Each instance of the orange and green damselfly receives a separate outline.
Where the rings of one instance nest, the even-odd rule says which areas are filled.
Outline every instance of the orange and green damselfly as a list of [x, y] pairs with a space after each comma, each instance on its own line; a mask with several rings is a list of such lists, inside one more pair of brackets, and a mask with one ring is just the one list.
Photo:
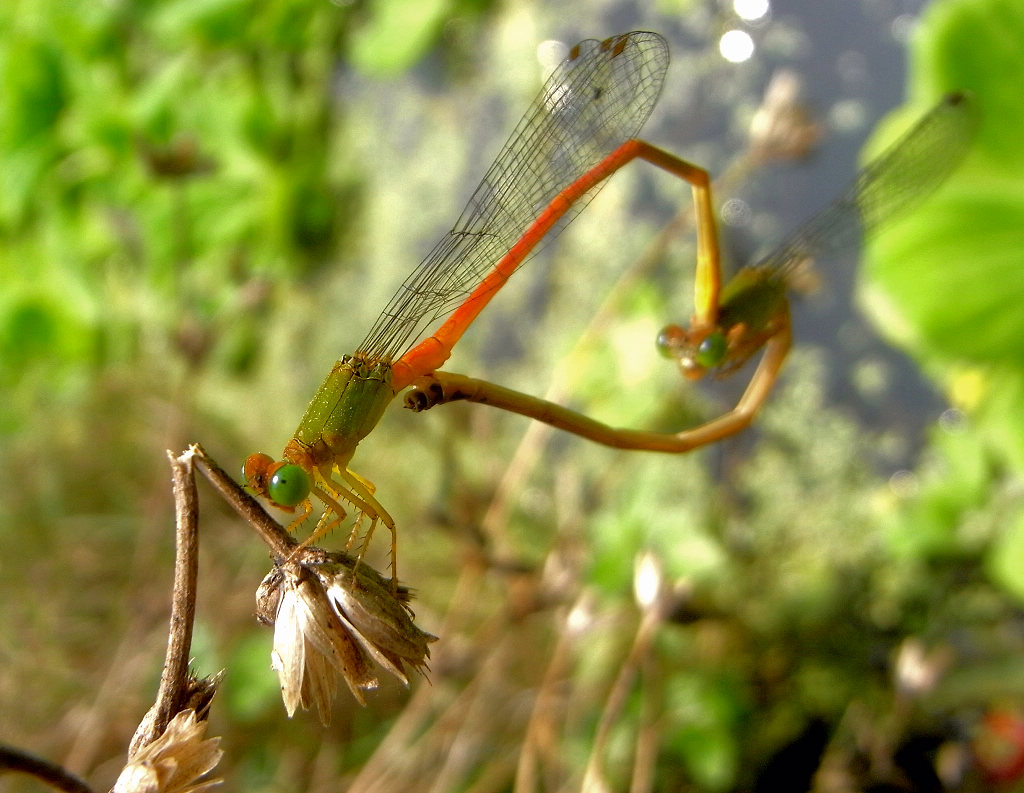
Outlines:
[[[838, 202], [806, 224], [774, 252], [723, 285], [708, 172], [635, 137], [651, 113], [661, 91], [669, 60], [667, 42], [657, 33], [633, 32], [600, 41], [588, 40], [575, 46], [546, 82], [478, 186], [458, 221], [403, 283], [355, 352], [340, 358], [315, 394], [280, 462], [263, 453], [249, 456], [242, 470], [249, 488], [282, 509], [300, 512], [290, 528], [295, 528], [313, 512], [311, 494], [325, 505], [310, 543], [340, 524], [347, 504], [370, 523], [359, 551], [361, 557], [378, 522], [390, 530], [392, 581], [396, 581], [397, 538], [394, 521], [376, 498], [372, 484], [348, 468], [358, 443], [374, 428], [394, 396], [411, 386], [405, 405], [420, 410], [457, 399], [489, 404], [539, 420], [607, 445], [627, 449], [683, 452], [725, 438], [746, 427], [769, 393], [791, 344], [787, 289], [794, 270], [811, 259], [854, 245], [858, 237], [927, 194], [951, 172], [969, 144], [973, 123], [969, 99], [960, 94], [947, 97], [880, 158], [865, 168]], [[694, 197], [697, 253], [694, 314], [687, 330], [671, 325], [660, 335], [659, 344], [689, 378], [698, 379], [710, 371], [732, 372], [763, 347], [763, 358], [736, 407], [714, 420], [674, 434], [613, 428], [556, 404], [477, 379], [439, 370], [464, 332], [512, 274], [554, 229], [576, 216], [610, 175], [635, 159], [643, 159], [690, 183]], [[432, 322], [446, 320], [424, 339]]]

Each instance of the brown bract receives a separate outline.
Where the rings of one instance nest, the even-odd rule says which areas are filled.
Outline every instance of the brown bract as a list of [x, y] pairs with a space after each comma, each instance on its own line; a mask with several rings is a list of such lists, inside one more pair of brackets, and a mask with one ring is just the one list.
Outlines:
[[162, 735], [133, 754], [117, 781], [111, 793], [201, 793], [220, 784], [221, 780], [204, 778], [218, 763], [223, 753], [219, 746], [221, 738], [204, 738], [207, 722], [197, 716], [196, 711], [189, 709], [178, 712]]
[[257, 618], [275, 628], [272, 664], [279, 676], [285, 709], [291, 717], [300, 704], [306, 710], [315, 705], [322, 722], [327, 725], [339, 673], [358, 702], [365, 704], [363, 692], [378, 687], [375, 663], [408, 686], [406, 665], [424, 672], [431, 642], [437, 639], [414, 625], [407, 587], [399, 587], [393, 594], [390, 581], [347, 554], [304, 548], [294, 558], [277, 566], [265, 577], [257, 592]]

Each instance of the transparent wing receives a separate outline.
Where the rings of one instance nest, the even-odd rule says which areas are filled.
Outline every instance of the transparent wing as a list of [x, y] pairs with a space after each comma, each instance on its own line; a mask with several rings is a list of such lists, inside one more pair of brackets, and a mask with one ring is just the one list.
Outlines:
[[[499, 259], [513, 246], [544, 208], [566, 187], [638, 132], [649, 117], [660, 93], [669, 60], [667, 42], [657, 33], [633, 32], [602, 41], [586, 40], [576, 46], [548, 79], [476, 189], [458, 221], [408, 277], [385, 308], [356, 352], [375, 359], [395, 361], [421, 336], [429, 324], [453, 311]], [[549, 237], [576, 216], [596, 193], [596, 189], [572, 207]]]
[[977, 125], [977, 110], [970, 94], [954, 93], [947, 96], [886, 151], [862, 169], [848, 188], [837, 200], [790, 235], [779, 247], [755, 264], [755, 268], [771, 270], [779, 279], [811, 260], [837, 254], [855, 247], [860, 239], [922, 200], [939, 186], [960, 163], [967, 151]]

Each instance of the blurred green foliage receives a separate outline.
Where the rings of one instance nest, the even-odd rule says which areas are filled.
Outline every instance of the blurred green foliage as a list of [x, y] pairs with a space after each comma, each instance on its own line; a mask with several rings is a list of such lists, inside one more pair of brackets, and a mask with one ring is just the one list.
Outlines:
[[[954, 528], [975, 510], [999, 511], [1007, 475], [1014, 479], [1024, 470], [1024, 414], [1018, 409], [1024, 394], [1024, 316], [1019, 309], [1024, 287], [1024, 159], [1016, 131], [1024, 120], [1024, 68], [1015, 41], [1024, 31], [1024, 8], [1012, 0], [938, 3], [925, 18], [928, 35], [919, 38], [911, 81], [915, 97], [928, 99], [948, 90], [969, 90], [980, 108], [980, 127], [971, 155], [954, 177], [922, 211], [900, 221], [874, 244], [864, 270], [868, 302], [882, 331], [906, 349], [935, 380], [967, 418], [952, 437], [938, 432], [921, 493], [893, 517], [894, 541], [921, 554], [961, 553], [965, 540]], [[989, 550], [988, 568], [995, 581], [1018, 599], [1024, 598], [1024, 573], [1011, 561], [1024, 555], [1020, 507], [1012, 497], [1004, 512], [1004, 529]]]
[[[190, 321], [232, 329], [230, 364], [246, 367], [263, 314], [251, 287], [255, 278], [310, 277], [333, 260], [359, 216], [362, 169], [345, 156], [346, 106], [330, 100], [340, 62], [354, 49], [353, 64], [375, 71], [400, 71], [422, 57], [440, 33], [440, 19], [466, 10], [453, 3], [438, 4], [433, 13], [411, 16], [389, 3], [364, 6], [280, 1], [259, 6], [237, 0], [177, 0], [165, 3], [100, 3], [83, 8], [43, 0], [0, 8], [0, 153], [5, 171], [0, 203], [0, 276], [6, 286], [0, 298], [0, 383], [11, 387], [42, 361], [59, 362], [61, 369], [115, 365], [155, 352], [147, 333], [170, 339]], [[403, 50], [382, 43], [401, 40]]]

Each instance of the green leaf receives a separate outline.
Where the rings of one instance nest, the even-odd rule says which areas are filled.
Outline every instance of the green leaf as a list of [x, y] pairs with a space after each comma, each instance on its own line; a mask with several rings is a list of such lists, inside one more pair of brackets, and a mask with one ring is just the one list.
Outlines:
[[1016, 0], [950, 0], [933, 4], [922, 20], [921, 35], [915, 39], [914, 63], [916, 67], [910, 76], [913, 94], [917, 96], [937, 96], [940, 92], [954, 88], [970, 90], [976, 95], [983, 109], [983, 124], [978, 137], [977, 154], [991, 163], [1019, 174], [1024, 168], [1024, 148], [1020, 147], [1019, 131], [1024, 101], [1021, 88], [1024, 77], [1024, 64], [1020, 56], [1020, 43], [1024, 30], [1024, 6]]
[[38, 136], [52, 137], [59, 116], [67, 100], [67, 89], [61, 56], [52, 44], [25, 36], [14, 40], [14, 44], [0, 53], [0, 93], [3, 111], [0, 115], [0, 130], [4, 144], [11, 147], [35, 143]]
[[1024, 313], [1019, 309], [1024, 295], [1024, 268], [1020, 253], [1024, 250], [1024, 194], [1020, 182], [987, 174], [973, 181], [965, 174], [913, 218], [899, 224], [878, 241], [864, 271], [870, 281], [869, 304], [880, 326], [901, 345], [922, 356], [996, 363], [1023, 359]]
[[981, 115], [980, 127], [969, 157], [937, 195], [910, 216], [898, 220], [870, 246], [863, 273], [865, 305], [883, 332], [904, 348], [957, 399], [955, 371], [973, 368], [987, 384], [971, 403], [962, 403], [984, 435], [1017, 464], [1024, 462], [1024, 415], [996, 386], [1009, 387], [1009, 393], [1020, 394], [1024, 330], [1024, 181], [1024, 148], [1019, 145], [1019, 131], [1024, 124], [1024, 59], [1020, 58], [1019, 42], [1024, 40], [1024, 7], [1015, 0], [953, 0], [933, 5], [921, 24], [912, 82], [916, 96], [936, 98], [944, 91], [963, 88], [973, 93]]
[[190, 36], [196, 36], [210, 43], [231, 45], [237, 41], [251, 14], [250, 5], [242, 0], [176, 0], [162, 5], [154, 16], [153, 23], [162, 40], [186, 39]]
[[369, 4], [369, 21], [352, 36], [350, 58], [355, 67], [367, 74], [384, 76], [396, 74], [408, 68], [423, 56], [433, 41], [451, 7], [451, 0], [375, 0]]
[[1024, 515], [1020, 515], [1017, 519], [990, 548], [987, 561], [990, 577], [1020, 602], [1024, 604]]
[[1016, 365], [987, 368], [980, 380], [983, 389], [977, 409], [973, 411], [975, 422], [989, 447], [997, 451], [1017, 470], [1024, 470], [1024, 417], [1020, 408], [1024, 401], [1024, 370]]

